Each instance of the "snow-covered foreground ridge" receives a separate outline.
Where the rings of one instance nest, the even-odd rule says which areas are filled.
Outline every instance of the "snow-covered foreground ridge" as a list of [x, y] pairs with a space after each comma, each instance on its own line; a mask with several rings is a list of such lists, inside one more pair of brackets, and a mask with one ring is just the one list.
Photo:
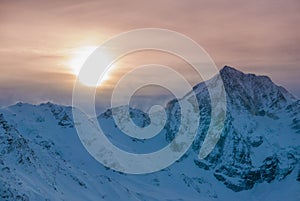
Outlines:
[[[113, 171], [103, 166], [90, 156], [81, 143], [76, 132], [72, 118], [72, 108], [48, 103], [37, 105], [20, 103], [0, 110], [0, 200], [142, 200], [266, 200], [300, 200], [300, 101], [296, 99], [283, 88], [275, 85], [269, 77], [245, 74], [230, 67], [224, 67], [220, 72], [227, 94], [227, 109], [225, 126], [218, 144], [210, 154], [203, 161], [198, 158], [199, 149], [205, 137], [210, 120], [210, 100], [205, 84], [201, 83], [194, 87], [200, 105], [201, 119], [196, 139], [191, 147], [182, 158], [169, 167], [159, 172], [142, 175], [129, 175]], [[177, 101], [172, 101], [166, 106], [166, 111], [169, 117], [163, 131], [157, 136], [149, 140], [138, 140], [124, 135], [116, 127], [109, 109], [97, 118], [109, 139], [117, 146], [125, 150], [138, 153], [145, 153], [158, 150], [168, 144], [174, 137], [179, 125], [178, 106]], [[138, 109], [130, 109], [130, 113], [133, 120], [138, 126], [145, 126], [149, 124], [149, 116]], [[214, 77], [207, 83], [213, 85], [215, 80], [221, 77]]]

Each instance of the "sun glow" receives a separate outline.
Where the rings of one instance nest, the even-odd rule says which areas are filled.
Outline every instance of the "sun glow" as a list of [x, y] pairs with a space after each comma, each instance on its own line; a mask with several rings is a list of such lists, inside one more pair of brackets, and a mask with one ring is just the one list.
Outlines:
[[78, 75], [80, 71], [82, 66], [90, 54], [96, 50], [97, 46], [84, 46], [86, 47], [81, 47], [76, 49], [72, 51], [72, 56], [69, 62], [69, 67], [70, 65], [73, 74]]
[[[82, 74], [83, 73], [79, 74], [83, 65], [87, 59], [97, 48], [97, 46], [84, 46], [86, 47], [81, 47], [76, 49], [72, 52], [72, 56], [70, 60], [68, 65], [70, 66], [72, 73], [78, 77], [81, 83], [87, 86], [93, 87], [101, 85], [105, 80], [106, 82], [109, 78], [107, 71], [102, 77], [100, 83], [91, 82], [92, 78], [94, 78], [95, 74], [97, 74], [98, 69], [92, 69], [91, 72], [86, 73]], [[100, 58], [106, 59], [107, 55], [102, 54]], [[101, 62], [98, 67], [101, 68]]]

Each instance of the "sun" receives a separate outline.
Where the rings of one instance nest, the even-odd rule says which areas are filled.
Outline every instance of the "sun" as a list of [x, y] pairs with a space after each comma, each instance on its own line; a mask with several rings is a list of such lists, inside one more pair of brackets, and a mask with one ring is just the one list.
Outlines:
[[78, 75], [80, 71], [82, 66], [90, 54], [94, 52], [97, 48], [97, 46], [87, 46], [83, 47], [77, 48], [73, 50], [72, 49], [71, 55], [72, 53], [72, 56], [69, 62], [69, 67], [70, 65], [73, 74]]
[[[86, 73], [83, 75], [79, 75], [80, 72], [83, 65], [87, 59], [98, 47], [99, 46], [83, 46], [85, 47], [81, 47], [74, 49], [71, 53], [71, 57], [68, 64], [71, 70], [71, 73], [77, 76], [82, 84], [83, 84], [90, 87], [96, 87], [100, 85], [105, 81], [109, 79], [108, 73], [106, 73], [102, 76], [100, 84], [99, 82], [95, 83], [90, 81], [93, 80], [93, 79], [98, 69], [92, 69], [92, 71], [87, 74]], [[101, 59], [106, 59], [107, 56], [108, 58], [108, 54], [101, 54]], [[101, 68], [101, 63], [100, 61], [99, 68]]]

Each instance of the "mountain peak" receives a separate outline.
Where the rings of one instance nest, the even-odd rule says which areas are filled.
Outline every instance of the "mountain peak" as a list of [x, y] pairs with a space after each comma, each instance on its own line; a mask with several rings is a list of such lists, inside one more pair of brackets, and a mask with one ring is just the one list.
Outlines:
[[231, 75], [229, 76], [236, 75], [244, 75], [244, 73], [230, 66], [225, 65], [220, 71], [220, 73], [222, 76], [225, 75]]
[[198, 94], [203, 94], [200, 96], [208, 96], [207, 89], [205, 85], [206, 84], [211, 84], [212, 88], [214, 85], [214, 80], [220, 76], [223, 81], [224, 87], [226, 91], [227, 95], [227, 101], [230, 102], [230, 107], [234, 107], [235, 111], [238, 107], [238, 110], [245, 109], [249, 111], [253, 114], [256, 114], [263, 110], [266, 111], [271, 111], [281, 109], [295, 101], [295, 99], [288, 91], [283, 88], [278, 86], [267, 76], [262, 76], [249, 73], [244, 73], [230, 66], [225, 65], [220, 71], [219, 75], [205, 83], [205, 84], [201, 83], [197, 85], [193, 88], [194, 92]]
[[222, 78], [228, 77], [228, 76], [232, 78], [239, 77], [248, 78], [248, 81], [255, 81], [253, 80], [260, 81], [258, 80], [265, 82], [269, 84], [276, 85], [272, 82], [271, 78], [265, 75], [258, 75], [251, 73], [245, 73], [241, 71], [236, 69], [233, 67], [225, 65], [220, 71], [220, 76], [221, 74]]
[[226, 65], [221, 69], [224, 70], [228, 70], [239, 71], [233, 67]]

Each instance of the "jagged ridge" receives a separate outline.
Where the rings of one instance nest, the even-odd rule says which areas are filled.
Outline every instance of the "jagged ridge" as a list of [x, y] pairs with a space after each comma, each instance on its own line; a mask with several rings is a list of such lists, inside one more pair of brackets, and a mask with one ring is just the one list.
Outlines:
[[[20, 103], [5, 109], [0, 110], [0, 150], [1, 184], [0, 191], [3, 199], [39, 200], [43, 199], [58, 200], [97, 200], [101, 198], [107, 200], [180, 200], [197, 200], [201, 199], [212, 200], [240, 200], [244, 198], [239, 196], [251, 195], [256, 192], [255, 189], [266, 183], [270, 186], [281, 185], [281, 194], [287, 193], [297, 200], [297, 190], [300, 176], [299, 159], [300, 103], [281, 87], [276, 86], [268, 77], [245, 74], [230, 67], [224, 67], [217, 76], [205, 83], [212, 86], [215, 79], [222, 79], [227, 93], [227, 116], [225, 126], [219, 142], [211, 154], [203, 160], [198, 160], [198, 152], [205, 136], [210, 120], [210, 98], [204, 82], [194, 87], [199, 103], [201, 118], [197, 137], [191, 149], [176, 163], [167, 169], [154, 174], [146, 175], [139, 177], [117, 173], [105, 168], [94, 160], [83, 148], [76, 133], [72, 119], [71, 108], [48, 103], [35, 106]], [[159, 136], [148, 143], [144, 140], [126, 139], [115, 126], [110, 110], [99, 116], [99, 122], [106, 126], [109, 138], [118, 146], [130, 151], [148, 151], [158, 150], [174, 138], [178, 128], [180, 115], [177, 99], [169, 103], [166, 109], [169, 116], [166, 126]], [[130, 114], [136, 124], [142, 127], [149, 124], [149, 117], [143, 112], [132, 108]], [[272, 191], [268, 198], [280, 200], [280, 196], [270, 187]], [[254, 200], [267, 199], [257, 194]], [[238, 191], [244, 194], [234, 194]], [[285, 182], [290, 182], [288, 187]]]

